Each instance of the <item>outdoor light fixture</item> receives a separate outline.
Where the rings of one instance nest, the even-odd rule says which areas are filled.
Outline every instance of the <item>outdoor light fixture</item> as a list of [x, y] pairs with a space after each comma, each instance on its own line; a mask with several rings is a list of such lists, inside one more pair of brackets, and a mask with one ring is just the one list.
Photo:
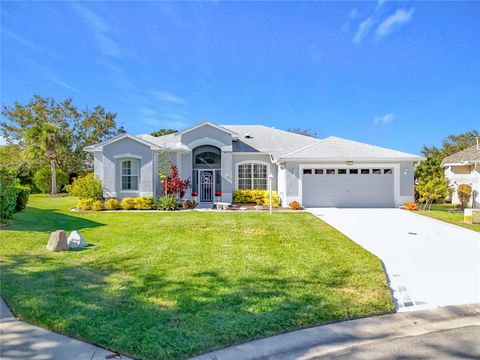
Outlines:
[[346, 161], [346, 165], [351, 166], [355, 163], [352, 161]]

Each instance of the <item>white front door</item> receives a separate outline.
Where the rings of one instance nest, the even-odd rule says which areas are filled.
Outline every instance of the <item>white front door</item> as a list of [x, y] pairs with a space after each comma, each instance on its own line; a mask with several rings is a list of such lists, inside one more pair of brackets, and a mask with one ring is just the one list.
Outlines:
[[214, 170], [199, 170], [199, 184], [200, 202], [212, 202], [214, 193]]

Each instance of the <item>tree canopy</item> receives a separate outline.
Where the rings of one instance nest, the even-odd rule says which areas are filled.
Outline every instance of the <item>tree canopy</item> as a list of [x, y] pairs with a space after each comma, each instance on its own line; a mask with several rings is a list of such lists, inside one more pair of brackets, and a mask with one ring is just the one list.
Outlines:
[[179, 132], [177, 131], [179, 130], [169, 129], [159, 129], [159, 130], [152, 132], [151, 135], [157, 137], [166, 135]]
[[286, 130], [293, 133], [294, 133], [311, 137], [316, 138], [318, 137], [317, 134], [318, 133], [312, 132], [312, 129], [291, 128], [290, 128]]

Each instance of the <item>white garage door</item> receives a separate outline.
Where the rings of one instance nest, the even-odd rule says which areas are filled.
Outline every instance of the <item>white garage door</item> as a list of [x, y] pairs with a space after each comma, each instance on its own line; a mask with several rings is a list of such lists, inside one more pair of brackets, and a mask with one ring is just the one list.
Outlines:
[[307, 168], [302, 170], [302, 194], [303, 206], [308, 207], [394, 207], [394, 177], [392, 168], [365, 168], [335, 169], [334, 168]]

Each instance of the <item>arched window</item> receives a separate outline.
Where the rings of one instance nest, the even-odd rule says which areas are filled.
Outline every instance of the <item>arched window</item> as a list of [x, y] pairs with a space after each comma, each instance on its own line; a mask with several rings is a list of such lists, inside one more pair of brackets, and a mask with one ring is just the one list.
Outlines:
[[138, 191], [139, 166], [139, 160], [135, 159], [126, 159], [121, 161], [121, 190], [131, 190]]
[[268, 167], [266, 164], [253, 162], [254, 163], [244, 163], [238, 164], [237, 169], [238, 189], [241, 190], [251, 190], [249, 189], [267, 190], [268, 186], [267, 174], [268, 172]]
[[197, 148], [193, 150], [193, 167], [198, 168], [221, 169], [221, 150], [215, 146], [207, 145], [197, 147]]

